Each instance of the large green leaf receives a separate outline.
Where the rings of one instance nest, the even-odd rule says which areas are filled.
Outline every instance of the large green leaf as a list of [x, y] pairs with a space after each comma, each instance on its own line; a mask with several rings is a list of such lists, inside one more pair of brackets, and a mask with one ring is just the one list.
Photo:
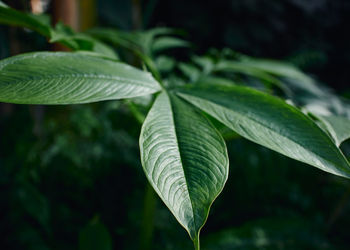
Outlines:
[[35, 15], [28, 13], [24, 13], [13, 9], [3, 4], [0, 4], [0, 24], [3, 24], [17, 26], [27, 28], [35, 31], [47, 37], [51, 36], [50, 35], [50, 23], [49, 19], [45, 16], [39, 15]]
[[160, 90], [160, 86], [152, 77], [149, 73], [137, 69], [122, 63], [82, 54], [61, 52], [57, 53], [51, 52], [34, 53], [24, 54], [0, 61], [0, 102], [6, 102], [28, 104], [70, 104], [94, 102], [105, 100], [126, 98], [140, 96], [154, 93]]
[[228, 159], [226, 147], [223, 139], [219, 133], [207, 119], [192, 106], [186, 103], [174, 95], [163, 93], [158, 96], [143, 125], [140, 138], [141, 161], [146, 175], [152, 186], [180, 223], [188, 232], [193, 241], [198, 240], [199, 231], [206, 221], [211, 204], [224, 187], [228, 174]]
[[296, 108], [277, 98], [250, 88], [236, 86], [228, 87], [197, 87], [180, 90], [179, 95], [191, 103], [200, 108], [220, 121], [244, 137], [255, 142], [292, 158], [309, 164], [331, 173], [346, 177], [350, 177], [350, 168], [348, 162], [342, 153], [336, 146], [328, 135], [324, 132], [309, 118]]

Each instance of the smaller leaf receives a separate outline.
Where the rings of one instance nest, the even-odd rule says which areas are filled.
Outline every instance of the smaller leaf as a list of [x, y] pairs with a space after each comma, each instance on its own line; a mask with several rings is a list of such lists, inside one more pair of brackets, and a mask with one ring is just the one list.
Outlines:
[[155, 40], [152, 46], [153, 53], [154, 52], [159, 52], [164, 50], [182, 47], [189, 47], [190, 45], [190, 43], [184, 40], [174, 37], [162, 37], [155, 39]]
[[248, 67], [254, 69], [260, 70], [265, 72], [276, 76], [289, 78], [297, 80], [300, 82], [309, 83], [313, 83], [314, 81], [313, 79], [305, 74], [293, 65], [289, 64], [285, 62], [278, 61], [266, 59], [256, 59], [248, 58], [250, 59], [245, 59], [241, 62], [243, 66]]
[[338, 147], [336, 147], [330, 137], [309, 118], [296, 108], [288, 104], [280, 99], [251, 88], [236, 86], [224, 87], [202, 86], [198, 86], [180, 89], [178, 94], [183, 98], [212, 116], [242, 136], [254, 142], [297, 160], [311, 165], [330, 173], [345, 177], [350, 178], [350, 168], [349, 163]]
[[275, 85], [283, 90], [285, 87], [281, 82], [280, 80], [261, 69], [253, 67], [251, 67], [248, 65], [239, 61], [232, 61], [222, 60], [224, 61], [220, 61], [214, 68], [214, 71], [219, 72], [234, 72], [254, 77], [264, 82]]
[[1, 1], [0, 2], [0, 7], [7, 7], [8, 9], [8, 6], [4, 3]]
[[205, 56], [201, 56], [203, 57], [198, 56], [194, 56], [193, 58], [192, 56], [192, 60], [198, 65], [202, 68], [204, 74], [208, 74], [211, 73], [215, 66], [214, 62], [211, 57]]
[[0, 4], [0, 24], [3, 24], [17, 26], [30, 29], [31, 30], [35, 31], [49, 38], [51, 30], [49, 18], [43, 17], [43, 15], [34, 15], [30, 13], [26, 13], [18, 11], [7, 6], [8, 5]]
[[328, 116], [320, 115], [315, 116], [323, 123], [328, 131], [331, 135], [335, 142], [338, 147], [342, 144], [341, 143], [350, 138], [350, 120], [344, 117], [332, 115]]
[[153, 79], [150, 73], [141, 71], [126, 64], [93, 56], [89, 56], [77, 53], [51, 52], [40, 52], [34, 53], [23, 54], [0, 61], [0, 102], [6, 102], [24, 104], [69, 104], [86, 103], [107, 100], [111, 100], [141, 96], [155, 93], [161, 89], [159, 83]]
[[176, 62], [173, 58], [165, 56], [158, 56], [155, 62], [156, 66], [160, 72], [169, 72], [173, 70], [175, 66]]
[[114, 49], [100, 41], [84, 33], [78, 33], [74, 31], [71, 27], [67, 26], [60, 22], [56, 24], [55, 29], [51, 31], [51, 37], [50, 42], [53, 43], [59, 42], [60, 43], [75, 51], [89, 51], [97, 53], [109, 58], [114, 59], [118, 59], [118, 56], [114, 50]]
[[226, 86], [230, 86], [235, 85], [235, 82], [232, 81], [226, 78], [214, 76], [206, 75], [204, 75], [197, 80], [196, 84], [205, 85], [214, 85], [219, 86], [217, 85]]
[[201, 72], [198, 68], [191, 64], [185, 63], [179, 63], [178, 66], [182, 73], [192, 82], [196, 82], [199, 78], [201, 76]]

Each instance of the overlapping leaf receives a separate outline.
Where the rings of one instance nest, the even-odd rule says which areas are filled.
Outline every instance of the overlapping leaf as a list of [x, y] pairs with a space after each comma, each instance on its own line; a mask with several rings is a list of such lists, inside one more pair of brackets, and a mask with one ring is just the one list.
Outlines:
[[165, 36], [167, 37], [161, 37], [155, 40], [153, 44], [152, 45], [152, 49], [154, 52], [158, 52], [169, 49], [183, 47], [188, 47], [190, 46], [189, 42], [186, 41], [175, 37]]
[[194, 241], [198, 240], [199, 231], [205, 222], [212, 202], [222, 190], [228, 176], [228, 158], [224, 141], [213, 125], [192, 106], [186, 103], [174, 95], [163, 93], [158, 96], [143, 125], [140, 138], [140, 147], [142, 164], [147, 177], [153, 187], [178, 220], [187, 230]]
[[39, 15], [35, 15], [28, 13], [24, 13], [13, 9], [3, 4], [0, 4], [0, 24], [3, 24], [17, 26], [27, 28], [35, 31], [47, 37], [49, 37], [50, 33], [50, 20], [47, 16]]
[[126, 98], [140, 96], [154, 93], [160, 90], [158, 82], [154, 80], [150, 74], [132, 67], [126, 64], [100, 58], [74, 53], [68, 53], [40, 52], [35, 53], [24, 54], [0, 61], [0, 102], [7, 102], [29, 104], [69, 104], [95, 102], [105, 100]]
[[327, 130], [331, 135], [334, 139], [335, 142], [337, 146], [340, 146], [342, 142], [350, 138], [350, 120], [344, 117], [340, 116], [332, 115], [327, 116], [321, 115], [316, 116], [323, 122]]
[[296, 108], [275, 97], [263, 93], [250, 88], [236, 86], [211, 88], [199, 87], [184, 89], [180, 90], [179, 95], [188, 101], [214, 117], [244, 137], [255, 142], [292, 158], [309, 164], [331, 173], [346, 177], [350, 177], [350, 167], [348, 162], [342, 153], [331, 140], [329, 136], [318, 127], [315, 123]]

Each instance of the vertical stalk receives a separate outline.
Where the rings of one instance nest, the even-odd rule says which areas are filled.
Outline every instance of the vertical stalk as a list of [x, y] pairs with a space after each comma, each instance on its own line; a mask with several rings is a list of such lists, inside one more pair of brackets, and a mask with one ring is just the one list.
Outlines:
[[[154, 221], [157, 199], [154, 191], [150, 184], [147, 182], [145, 189], [144, 202], [143, 213], [143, 217], [140, 235], [140, 242], [139, 249], [146, 250], [151, 250], [152, 246], [154, 227]], [[142, 28], [142, 8], [140, 0], [131, 0], [132, 10], [132, 15], [133, 29], [137, 30]], [[129, 103], [131, 110], [135, 116], [136, 119], [142, 124], [145, 118], [143, 114], [143, 118], [138, 111], [136, 107]]]
[[[143, 209], [142, 222], [140, 233], [139, 249], [144, 250], [151, 250], [152, 246], [154, 227], [154, 222], [157, 199], [154, 191], [151, 185], [147, 182], [145, 189]], [[129, 101], [127, 103], [131, 112], [134, 116], [137, 121], [142, 125], [145, 119], [145, 115], [138, 110], [136, 105]]]
[[150, 250], [152, 249], [152, 245], [154, 228], [154, 221], [156, 205], [157, 200], [155, 194], [155, 193], [152, 187], [148, 182], [145, 191], [144, 201], [143, 216], [140, 239], [140, 242], [139, 249], [146, 250]]
[[193, 241], [194, 243], [194, 249], [196, 250], [200, 250], [200, 247], [199, 234], [198, 234]]

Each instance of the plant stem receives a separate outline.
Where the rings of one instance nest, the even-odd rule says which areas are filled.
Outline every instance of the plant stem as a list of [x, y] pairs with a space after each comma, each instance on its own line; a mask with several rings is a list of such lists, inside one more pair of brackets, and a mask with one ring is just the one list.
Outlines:
[[144, 203], [143, 220], [142, 226], [141, 230], [140, 243], [139, 249], [145, 250], [149, 250], [152, 249], [152, 243], [154, 228], [154, 220], [156, 205], [156, 201], [157, 201], [154, 190], [153, 189], [149, 183], [148, 182], [145, 191]]
[[200, 245], [199, 236], [198, 234], [194, 240], [193, 239], [194, 245], [194, 249], [196, 250], [200, 250]]

